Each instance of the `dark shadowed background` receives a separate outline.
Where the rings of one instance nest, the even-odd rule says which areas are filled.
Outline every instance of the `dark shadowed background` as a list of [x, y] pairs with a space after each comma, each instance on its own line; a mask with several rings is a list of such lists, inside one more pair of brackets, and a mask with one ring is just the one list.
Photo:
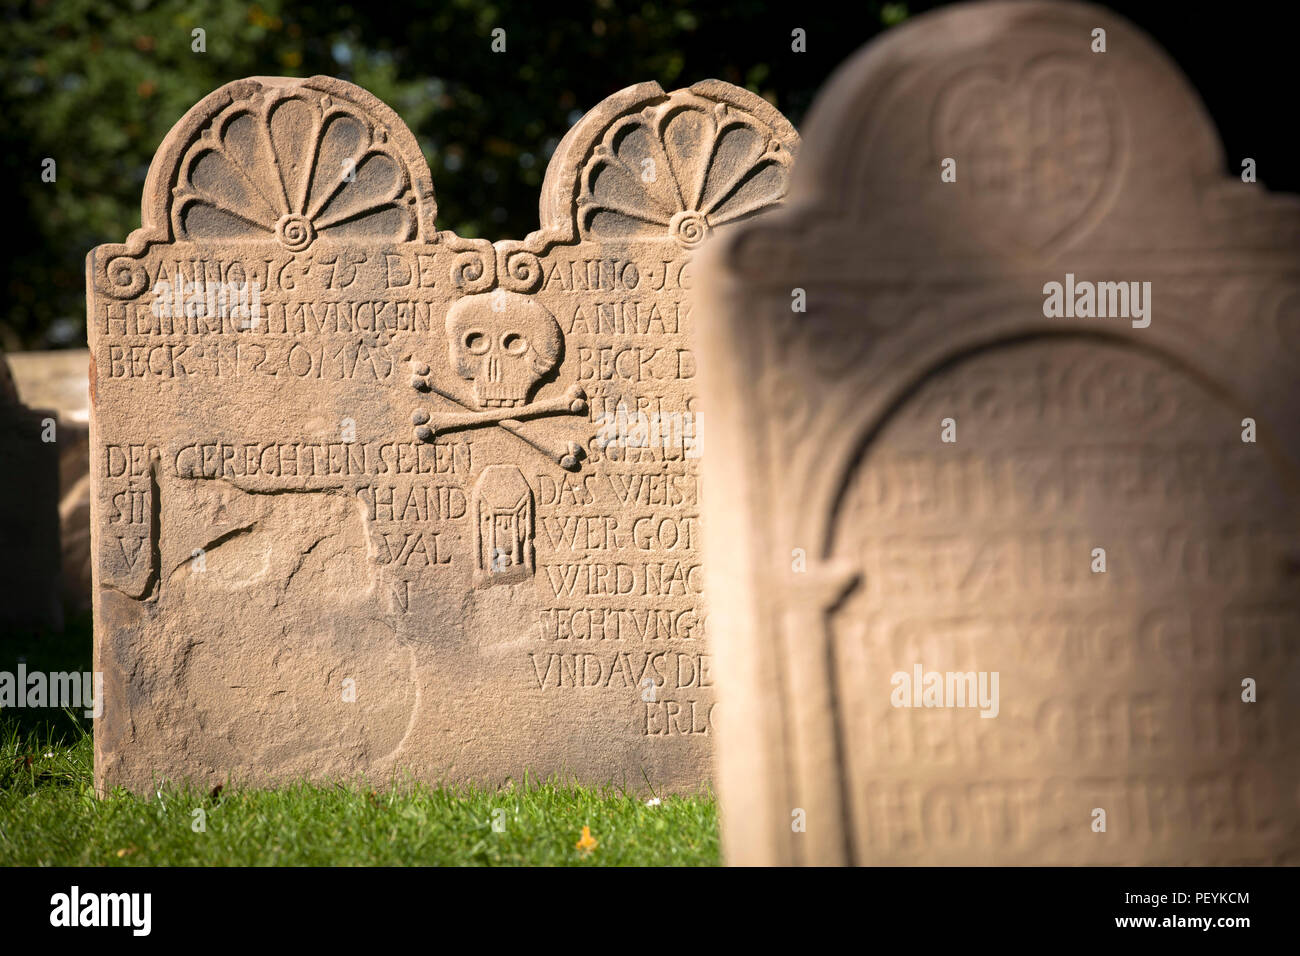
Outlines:
[[[0, 97], [5, 226], [13, 241], [3, 265], [0, 350], [84, 346], [84, 254], [96, 244], [122, 240], [140, 222], [139, 200], [151, 156], [165, 134], [192, 104], [225, 82], [249, 75], [333, 75], [358, 83], [391, 105], [414, 131], [431, 168], [439, 210], [438, 227], [474, 237], [520, 238], [537, 227], [537, 199], [547, 160], [568, 127], [602, 98], [632, 83], [654, 79], [668, 90], [710, 77], [742, 85], [770, 100], [799, 126], [818, 88], [847, 56], [882, 30], [943, 3], [857, 3], [669, 0], [656, 3], [522, 0], [297, 4], [271, 0], [250, 4], [225, 0], [0, 0]], [[1296, 84], [1292, 36], [1276, 18], [1290, 4], [1190, 3], [1112, 4], [1163, 44], [1196, 85], [1225, 139], [1229, 173], [1239, 174], [1241, 157], [1256, 158], [1260, 180], [1276, 190], [1300, 191], [1291, 142]], [[793, 29], [806, 30], [807, 52], [791, 51]], [[194, 29], [205, 30], [206, 53], [192, 51]], [[506, 52], [492, 52], [492, 34], [504, 28]], [[41, 181], [45, 159], [55, 159], [56, 180]]]

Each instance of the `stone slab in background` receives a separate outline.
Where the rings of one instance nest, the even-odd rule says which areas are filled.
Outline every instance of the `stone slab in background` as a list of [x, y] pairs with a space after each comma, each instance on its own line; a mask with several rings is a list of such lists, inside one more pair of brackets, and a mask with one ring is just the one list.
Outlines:
[[29, 407], [49, 409], [56, 413], [59, 466], [59, 519], [62, 574], [62, 596], [65, 606], [77, 612], [89, 611], [91, 607], [89, 450], [89, 351], [84, 349], [11, 353], [7, 357], [19, 396]]
[[[1300, 862], [1300, 337], [1300, 201], [1224, 175], [1226, 160], [1202, 105], [1167, 56], [1120, 18], [1084, 4], [969, 4], [910, 20], [849, 60], [815, 102], [787, 208], [718, 240], [702, 254], [697, 326], [702, 395], [711, 419], [704, 455], [705, 553], [720, 712], [718, 771], [725, 854], [730, 863], [1013, 864], [1211, 864]], [[1088, 282], [1149, 283], [1145, 315], [1063, 317], [1048, 305], [1051, 285]], [[928, 673], [999, 677], [997, 705], [924, 707]], [[1243, 701], [1245, 680], [1257, 681], [1257, 703]], [[1106, 52], [1092, 53], [1095, 29], [1105, 30]]]
[[85, 349], [61, 350], [8, 353], [7, 358], [13, 379], [22, 400], [31, 407], [49, 408], [57, 410], [61, 421], [89, 425], [89, 386], [88, 379], [89, 351]]
[[60, 560], [58, 502], [59, 474], [59, 444], [46, 440], [57, 426], [52, 410], [31, 408], [22, 402], [10, 372], [6, 355], [0, 354], [0, 442], [5, 466], [0, 473], [0, 599], [0, 637], [11, 637], [61, 629], [63, 621], [60, 581]]
[[257, 78], [227, 84], [193, 107], [159, 147], [145, 188], [141, 230], [88, 256], [88, 324], [92, 357], [92, 492], [96, 667], [105, 673], [105, 712], [96, 727], [96, 784], [150, 790], [159, 778], [269, 782], [366, 776], [378, 784], [404, 770], [430, 781], [491, 781], [555, 773], [589, 782], [691, 790], [711, 777], [713, 694], [699, 563], [690, 259], [709, 231], [755, 215], [782, 198], [798, 138], [776, 109], [743, 89], [712, 81], [668, 94], [651, 82], [613, 94], [570, 129], [550, 161], [541, 196], [541, 229], [521, 241], [468, 240], [435, 229], [434, 191], [422, 154], [398, 116], [363, 89], [329, 78]]

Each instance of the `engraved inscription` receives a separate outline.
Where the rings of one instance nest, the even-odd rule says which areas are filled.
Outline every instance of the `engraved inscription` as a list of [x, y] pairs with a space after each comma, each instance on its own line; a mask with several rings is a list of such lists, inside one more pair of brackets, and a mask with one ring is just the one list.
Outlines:
[[[1300, 600], [1287, 556], [1300, 534], [1281, 483], [1268, 477], [1252, 447], [1238, 440], [1237, 413], [1162, 359], [1129, 348], [1043, 340], [970, 358], [927, 381], [870, 446], [850, 482], [837, 519], [834, 554], [862, 569], [862, 583], [834, 614], [833, 624], [854, 836], [860, 854], [881, 862], [941, 860], [956, 849], [1007, 862], [1119, 862], [1141, 845], [1144, 859], [1185, 860], [1186, 848], [1207, 841], [1228, 858], [1258, 856], [1278, 833], [1275, 812], [1286, 800], [1265, 766], [1291, 752], [1289, 720], [1281, 697], [1244, 705], [1234, 675], [1268, 674], [1292, 682], [1300, 671]], [[1001, 709], [995, 721], [959, 709], [907, 710], [890, 707], [890, 675], [917, 662], [937, 671], [1001, 673]], [[1106, 807], [1116, 842], [1101, 844], [1079, 821], [1094, 807]], [[941, 411], [960, 422], [960, 441], [952, 447], [934, 439]], [[1098, 546], [1107, 552], [1107, 571], [1098, 574], [1090, 556]], [[945, 783], [927, 783], [929, 771], [942, 768]]]

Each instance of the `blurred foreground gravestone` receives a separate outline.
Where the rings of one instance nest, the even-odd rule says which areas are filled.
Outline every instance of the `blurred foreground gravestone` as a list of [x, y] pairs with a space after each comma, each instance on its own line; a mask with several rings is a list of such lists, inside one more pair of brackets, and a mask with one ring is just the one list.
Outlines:
[[712, 242], [702, 255], [696, 330], [708, 431], [703, 450], [706, 570], [719, 701], [718, 783], [726, 858], [733, 863], [1020, 864], [1300, 864], [1300, 202], [1223, 174], [1227, 163], [1203, 107], [1166, 55], [1126, 23], [1098, 8], [1073, 4], [970, 4], [907, 22], [844, 65], [814, 105], [786, 209]]
[[301, 80], [254, 78], [227, 84], [194, 107], [161, 144], [144, 188], [142, 230], [89, 254], [96, 663], [105, 675], [105, 712], [96, 723], [96, 784], [148, 790], [160, 779], [279, 781], [413, 773], [430, 782], [569, 774], [585, 782], [691, 788], [710, 778], [713, 698], [699, 562], [691, 316], [686, 303], [692, 252], [714, 228], [750, 217], [782, 199], [798, 138], [766, 101], [713, 80], [666, 95], [654, 82], [631, 87], [604, 100], [570, 130], [551, 159], [542, 191], [540, 232], [494, 245], [435, 230], [434, 192], [423, 156], [400, 118], [366, 91], [329, 77]]

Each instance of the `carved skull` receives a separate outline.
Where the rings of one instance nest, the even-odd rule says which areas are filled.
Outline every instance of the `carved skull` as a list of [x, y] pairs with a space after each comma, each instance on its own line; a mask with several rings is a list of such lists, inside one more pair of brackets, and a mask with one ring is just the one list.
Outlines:
[[562, 352], [562, 334], [558, 324], [546, 307], [526, 296], [499, 290], [491, 293], [466, 296], [451, 306], [446, 318], [449, 357], [452, 365], [463, 378], [473, 381], [475, 398], [481, 408], [524, 406], [535, 384], [557, 365]]

